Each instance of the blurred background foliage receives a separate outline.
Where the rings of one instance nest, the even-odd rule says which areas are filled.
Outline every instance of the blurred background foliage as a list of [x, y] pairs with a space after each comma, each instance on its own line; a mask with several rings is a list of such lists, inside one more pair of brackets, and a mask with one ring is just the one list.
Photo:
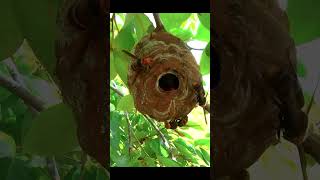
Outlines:
[[[129, 60], [126, 56], [122, 54], [121, 50], [125, 49], [132, 52], [134, 45], [145, 35], [151, 32], [155, 27], [155, 23], [151, 13], [128, 14], [124, 13], [112, 13], [110, 16], [110, 52], [111, 56], [110, 61], [110, 76], [111, 80], [110, 85], [112, 87], [110, 91], [110, 148], [111, 166], [122, 167], [127, 167], [131, 166], [138, 167], [210, 167], [210, 128], [209, 114], [206, 115], [209, 124], [205, 124], [203, 109], [200, 107], [195, 108], [188, 116], [189, 120], [186, 126], [173, 130], [165, 128], [163, 123], [159, 123], [152, 120], [160, 130], [168, 141], [171, 148], [167, 148], [159, 136], [159, 134], [143, 115], [136, 111], [134, 107], [133, 99], [127, 88], [127, 76]], [[210, 100], [209, 86], [210, 88], [210, 51], [209, 47], [210, 37], [210, 18], [208, 13], [160, 13], [160, 18], [164, 25], [167, 31], [180, 38], [187, 43], [200, 66], [200, 70], [204, 81], [205, 91], [209, 93], [206, 100]]]
[[[298, 62], [297, 67], [297, 74], [304, 94], [305, 102], [305, 108], [309, 104], [318, 79], [320, 78], [319, 73], [320, 61], [319, 63], [320, 41], [320, 25], [319, 20], [320, 16], [319, 11], [320, 5], [320, 1], [306, 0], [307, 1], [291, 0], [278, 0], [281, 8], [287, 12], [290, 25], [290, 33], [296, 44]], [[269, 147], [259, 160], [248, 169], [252, 180], [270, 180], [268, 179], [279, 180], [287, 179], [294, 180], [299, 180], [303, 179], [300, 163], [299, 154], [296, 146], [282, 138], [281, 139], [280, 143], [274, 146]], [[319, 87], [315, 94], [315, 98], [309, 114], [309, 130], [319, 135], [320, 135], [320, 98]], [[309, 180], [316, 180], [320, 179], [320, 165], [309, 155], [305, 153], [307, 161], [307, 171]]]
[[[61, 179], [66, 180], [91, 179], [103, 180], [108, 179], [108, 174], [104, 168], [84, 154], [77, 141], [75, 120], [69, 107], [62, 103], [60, 92], [53, 80], [56, 61], [54, 43], [56, 36], [56, 20], [58, 8], [62, 0], [32, 0], [28, 1], [12, 0], [2, 0], [0, 4], [0, 21], [1, 25], [0, 32], [0, 180], [49, 180], [53, 179], [57, 180]], [[21, 99], [14, 91], [25, 92], [29, 92], [34, 97], [41, 101], [41, 108], [31, 107], [30, 103]]]
[[[94, 179], [103, 180], [107, 178], [105, 170], [93, 160], [84, 155], [78, 143], [76, 135], [76, 127], [73, 116], [69, 108], [64, 105], [60, 96], [60, 92], [48, 73], [34, 54], [32, 49], [25, 40], [19, 49], [10, 57], [0, 62], [0, 76], [5, 78], [12, 79], [11, 73], [6, 63], [12, 61], [16, 67], [20, 77], [26, 88], [32, 95], [43, 100], [45, 106], [45, 110], [39, 113], [35, 112], [32, 107], [27, 105], [22, 99], [8, 90], [0, 86], [0, 180], [16, 180], [20, 179], [27, 180], [52, 180], [51, 168], [53, 161], [61, 180], [72, 180], [79, 179], [81, 175], [87, 179]], [[87, 159], [83, 160], [84, 156]]]

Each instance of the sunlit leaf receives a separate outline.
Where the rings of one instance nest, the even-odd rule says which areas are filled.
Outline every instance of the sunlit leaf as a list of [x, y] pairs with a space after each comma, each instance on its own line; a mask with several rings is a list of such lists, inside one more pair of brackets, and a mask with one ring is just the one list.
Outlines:
[[210, 144], [210, 139], [208, 138], [204, 139], [198, 139], [194, 141], [194, 145], [196, 146], [200, 145], [201, 146], [209, 146]]
[[134, 108], [133, 96], [131, 95], [125, 95], [127, 96], [123, 96], [120, 100], [117, 106], [117, 109], [122, 111], [126, 111], [129, 112], [133, 110]]
[[[202, 75], [206, 75], [210, 73], [210, 57], [208, 56], [206, 51], [203, 51], [202, 56], [201, 54], [200, 66], [200, 70]], [[210, 44], [208, 43], [205, 49], [209, 48], [210, 46]]]
[[165, 148], [161, 145], [160, 146], [160, 150], [161, 154], [165, 157], [168, 157], [169, 155], [169, 154]]
[[130, 13], [125, 17], [127, 18], [126, 23], [125, 25], [132, 21], [133, 21], [137, 36], [138, 41], [139, 40], [148, 33], [150, 33], [154, 28], [151, 22], [147, 16], [145, 14], [141, 13]]
[[198, 13], [198, 17], [202, 25], [208, 29], [209, 31], [210, 29], [210, 13]]
[[193, 39], [202, 41], [209, 42], [210, 38], [210, 31], [206, 28], [200, 23], [198, 28], [197, 31], [196, 35], [191, 39]]
[[114, 64], [114, 59], [112, 51], [110, 54], [110, 80], [112, 80], [116, 77], [117, 73], [116, 72], [116, 68]]
[[187, 41], [191, 39], [193, 35], [191, 31], [190, 30], [186, 30], [179, 28], [174, 28], [169, 32], [171, 33], [179, 38], [184, 41]]
[[160, 18], [166, 30], [169, 31], [174, 28], [179, 28], [181, 24], [185, 21], [190, 17], [191, 13], [160, 13]]
[[164, 157], [160, 156], [157, 156], [157, 158], [160, 162], [162, 164], [166, 167], [180, 167], [180, 165], [175, 161], [169, 158]]

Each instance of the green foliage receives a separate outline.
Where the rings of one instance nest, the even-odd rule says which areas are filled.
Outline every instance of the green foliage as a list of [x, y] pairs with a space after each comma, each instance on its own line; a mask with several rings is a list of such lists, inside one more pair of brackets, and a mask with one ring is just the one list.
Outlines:
[[288, 2], [288, 6], [287, 10], [290, 24], [290, 30], [293, 37], [297, 45], [308, 42], [320, 37], [320, 22], [319, 24], [320, 15], [319, 11], [320, 5], [320, 1], [308, 0], [303, 1], [297, 0], [291, 0], [289, 1]]
[[13, 11], [13, 7], [12, 0], [3, 0], [2, 2], [1, 0], [0, 11], [0, 20], [1, 24], [0, 33], [0, 61], [5, 59], [11, 56], [18, 48], [22, 43], [23, 42], [23, 38], [20, 28], [19, 30], [19, 25], [17, 24], [16, 17]]
[[14, 139], [10, 136], [5, 133], [0, 131], [0, 158], [8, 157], [12, 157], [14, 156], [16, 151], [16, 147]]
[[306, 67], [304, 65], [301, 60], [298, 60], [297, 67], [297, 75], [300, 77], [306, 77], [307, 73]]
[[[210, 158], [209, 151], [210, 147], [209, 138], [209, 125], [205, 125], [203, 118], [203, 112], [201, 108], [194, 110], [189, 118], [187, 126], [177, 129], [177, 131], [164, 129], [163, 125], [154, 121], [169, 142], [169, 149], [163, 143], [156, 130], [144, 116], [135, 110], [133, 97], [129, 94], [122, 97], [112, 90], [110, 90], [110, 158], [111, 166], [124, 167], [173, 167], [202, 166], [210, 166]], [[145, 14], [115, 14], [116, 22], [109, 20], [114, 23], [114, 28], [110, 31], [111, 43], [111, 56], [110, 60], [111, 70], [111, 84], [122, 92], [127, 91], [126, 87], [128, 68], [130, 57], [121, 52], [124, 49], [132, 52], [134, 46], [142, 37], [151, 32], [154, 28], [149, 19]], [[201, 59], [199, 58], [202, 74], [210, 74], [210, 53], [209, 46], [210, 36], [207, 23], [208, 23], [209, 14], [204, 14], [200, 15], [203, 22], [200, 22], [196, 14], [188, 13], [160, 13], [160, 17], [167, 31], [187, 42], [193, 40], [203, 41], [208, 44], [205, 50], [201, 51], [202, 55]], [[115, 23], [119, 28], [119, 32], [115, 27]], [[121, 20], [125, 22], [118, 22]]]
[[210, 30], [210, 14], [208, 13], [198, 13], [199, 21], [200, 19], [201, 24], [209, 30]]
[[202, 75], [206, 75], [210, 73], [210, 43], [208, 43], [206, 47], [201, 56], [200, 65], [200, 70]]
[[131, 112], [133, 110], [134, 106], [133, 99], [132, 95], [127, 95], [123, 97], [122, 97], [119, 102], [117, 108], [118, 110], [123, 111]]
[[51, 74], [53, 74], [55, 63], [54, 44], [56, 36], [56, 20], [58, 8], [60, 4], [61, 0], [56, 0], [52, 1], [46, 0], [31, 0], [27, 1], [19, 0], [13, 0], [14, 8], [14, 12], [17, 18], [17, 22], [23, 35], [28, 41], [30, 45], [41, 62], [46, 68], [47, 71]]
[[[128, 167], [132, 166], [137, 167], [172, 167], [201, 166], [210, 166], [210, 160], [209, 153], [210, 147], [209, 134], [209, 127], [204, 122], [203, 117], [203, 113], [201, 108], [195, 110], [190, 117], [187, 126], [177, 129], [177, 131], [165, 129], [162, 124], [156, 123], [170, 143], [172, 150], [168, 149], [163, 143], [157, 132], [145, 118], [144, 116], [137, 112], [131, 110], [128, 114], [128, 120], [126, 117], [127, 110], [133, 109], [133, 100], [131, 95], [121, 97], [113, 91], [110, 91], [110, 106], [117, 107], [110, 111], [110, 150], [111, 166], [124, 167]], [[116, 78], [112, 83], [116, 83], [118, 88], [120, 80]], [[128, 121], [130, 125], [128, 128]], [[130, 135], [130, 142], [129, 139], [129, 133]]]
[[35, 118], [33, 123], [29, 131], [26, 136], [24, 144], [24, 148], [25, 152], [42, 155], [50, 156], [68, 152], [72, 150], [77, 147], [78, 143], [76, 135], [76, 129], [75, 120], [73, 116], [72, 112], [69, 107], [64, 104], [58, 104], [42, 112]]

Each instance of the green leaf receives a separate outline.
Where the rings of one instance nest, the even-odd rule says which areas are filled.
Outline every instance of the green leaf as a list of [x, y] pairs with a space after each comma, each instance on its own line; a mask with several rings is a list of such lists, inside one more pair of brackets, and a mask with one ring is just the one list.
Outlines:
[[114, 151], [118, 151], [119, 149], [120, 140], [121, 132], [119, 128], [120, 124], [120, 123], [122, 120], [122, 116], [118, 113], [114, 111], [110, 112], [110, 143], [111, 149], [110, 147], [111, 152]]
[[129, 24], [122, 28], [118, 34], [115, 38], [114, 43], [115, 48], [121, 51], [125, 49], [126, 50], [130, 52], [135, 43], [132, 35], [133, 27], [133, 22], [130, 22]]
[[193, 39], [202, 41], [209, 42], [210, 40], [210, 31], [206, 28], [200, 23], [198, 28], [197, 31], [196, 35], [193, 38]]
[[209, 163], [210, 165], [210, 155], [207, 151], [202, 148], [200, 148], [201, 151], [205, 161]]
[[31, 180], [38, 179], [38, 174], [33, 171], [32, 170], [28, 165], [29, 164], [25, 161], [20, 159], [15, 159], [11, 164], [9, 169], [8, 170], [8, 174], [6, 180]]
[[6, 157], [8, 158], [0, 158], [0, 178], [1, 180], [5, 180], [7, 176], [7, 174], [12, 162], [13, 162], [13, 158]]
[[185, 158], [189, 158], [193, 157], [193, 153], [190, 152], [187, 147], [182, 145], [183, 144], [175, 143], [174, 143], [177, 148], [179, 151]]
[[92, 162], [93, 161], [87, 161], [85, 164], [83, 176], [83, 179], [96, 179], [97, 173], [96, 175], [96, 170], [97, 170], [95, 166]]
[[21, 32], [17, 23], [16, 16], [15, 16], [13, 7], [12, 0], [3, 0], [1, 1], [0, 10], [0, 20], [1, 24], [0, 33], [0, 61], [1, 61], [9, 57], [15, 53], [18, 48], [19, 48], [23, 41], [23, 36]]
[[166, 30], [169, 31], [174, 28], [179, 28], [183, 22], [187, 20], [191, 15], [191, 13], [160, 13], [160, 18]]
[[[202, 75], [206, 75], [210, 73], [210, 56], [209, 58], [206, 52], [206, 50], [204, 50], [201, 56], [200, 63], [200, 70]], [[205, 49], [210, 48], [210, 43], [208, 43]]]
[[147, 16], [145, 14], [141, 13], [128, 13], [126, 16], [126, 21], [124, 27], [131, 22], [133, 22], [135, 30], [137, 37], [138, 41], [139, 40], [148, 33], [154, 29], [154, 28], [151, 22]]
[[111, 103], [110, 104], [110, 111], [114, 111], [115, 110], [115, 106]]
[[320, 7], [320, 1], [308, 0], [303, 1], [297, 0], [289, 0], [288, 3], [287, 11], [290, 24], [290, 28], [291, 34], [293, 37], [295, 41], [296, 45], [298, 45], [302, 44], [320, 37], [320, 22], [319, 24], [320, 15], [319, 11]]
[[16, 152], [16, 145], [14, 139], [12, 137], [1, 131], [0, 132], [0, 158], [7, 157], [14, 157]]
[[198, 17], [202, 25], [208, 29], [209, 31], [210, 29], [210, 13], [198, 13]]
[[155, 154], [160, 155], [161, 154], [160, 150], [160, 146], [159, 139], [153, 139], [149, 141], [149, 145]]
[[188, 133], [185, 131], [179, 131], [179, 133], [183, 134], [186, 138], [193, 139], [193, 136]]
[[117, 74], [115, 66], [113, 53], [111, 51], [110, 56], [110, 80], [113, 80], [116, 76]]
[[161, 154], [165, 157], [168, 157], [169, 155], [169, 154], [165, 148], [160, 144], [160, 150]]
[[129, 94], [130, 95], [127, 95], [121, 98], [117, 106], [118, 110], [130, 112], [133, 111], [134, 107], [133, 96]]
[[300, 77], [305, 77], [307, 75], [307, 71], [304, 65], [301, 60], [298, 60], [297, 67], [297, 75]]
[[127, 84], [127, 77], [129, 64], [130, 58], [123, 53], [123, 52], [116, 50], [115, 49], [113, 56], [114, 54], [114, 61], [116, 70], [121, 79], [124, 83], [126, 86]]
[[194, 145], [197, 146], [209, 146], [210, 144], [210, 139], [208, 138], [204, 138], [206, 139], [199, 139], [194, 141]]
[[107, 170], [105, 168], [99, 167], [97, 169], [96, 176], [96, 180], [109, 180], [110, 179], [107, 173]]
[[157, 156], [157, 158], [161, 164], [162, 164], [167, 167], [180, 167], [180, 165], [175, 161], [171, 159], [165, 157], [159, 156]]
[[57, 29], [56, 20], [58, 8], [62, 0], [47, 1], [49, 0], [31, 0], [27, 1], [21, 0], [13, 0], [16, 15], [21, 29], [29, 44], [37, 57], [52, 76], [55, 68], [56, 60], [54, 51], [55, 47], [55, 42]]
[[35, 118], [33, 123], [29, 131], [26, 135], [25, 141], [23, 145], [24, 151], [40, 155], [57, 155], [68, 152], [74, 149], [78, 144], [76, 133], [76, 126], [74, 117], [72, 112], [70, 108], [62, 103], [57, 105], [50, 107], [42, 112]]
[[144, 162], [145, 162], [147, 167], [156, 167], [156, 163], [155, 159], [147, 157], [144, 158]]
[[174, 29], [170, 30], [170, 33], [184, 41], [187, 41], [191, 39], [193, 35], [191, 31], [190, 30], [186, 30], [179, 28], [172, 28]]

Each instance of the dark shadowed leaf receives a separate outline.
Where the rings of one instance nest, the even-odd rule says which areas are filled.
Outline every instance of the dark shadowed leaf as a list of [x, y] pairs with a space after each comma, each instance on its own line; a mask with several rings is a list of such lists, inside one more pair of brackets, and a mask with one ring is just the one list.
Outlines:
[[1, 131], [0, 132], [0, 158], [9, 157], [14, 157], [16, 152], [16, 145], [14, 139], [12, 137]]
[[1, 1], [0, 10], [0, 20], [1, 24], [0, 33], [0, 61], [1, 61], [13, 55], [23, 42], [23, 36], [17, 22], [16, 16], [15, 16], [13, 7], [12, 0], [3, 0]]
[[26, 135], [25, 141], [23, 147], [25, 152], [32, 153], [40, 155], [53, 155], [65, 153], [74, 149], [78, 144], [76, 133], [76, 126], [74, 117], [72, 112], [70, 108], [64, 104], [60, 104], [50, 107], [42, 112], [35, 118], [31, 127], [29, 131]]
[[56, 20], [58, 7], [60, 4], [61, 0], [56, 0], [52, 1], [46, 0], [31, 0], [27, 1], [21, 0], [12, 0], [14, 7], [16, 16], [18, 20], [19, 25], [23, 34], [37, 57], [52, 76], [55, 67], [56, 61], [54, 50], [54, 44], [56, 36]]
[[319, 24], [320, 15], [319, 11], [320, 7], [320, 1], [308, 0], [303, 1], [297, 0], [290, 0], [289, 2], [288, 0], [288, 5], [287, 10], [290, 24], [290, 28], [291, 34], [293, 37], [297, 45], [313, 40], [320, 37], [320, 22]]

